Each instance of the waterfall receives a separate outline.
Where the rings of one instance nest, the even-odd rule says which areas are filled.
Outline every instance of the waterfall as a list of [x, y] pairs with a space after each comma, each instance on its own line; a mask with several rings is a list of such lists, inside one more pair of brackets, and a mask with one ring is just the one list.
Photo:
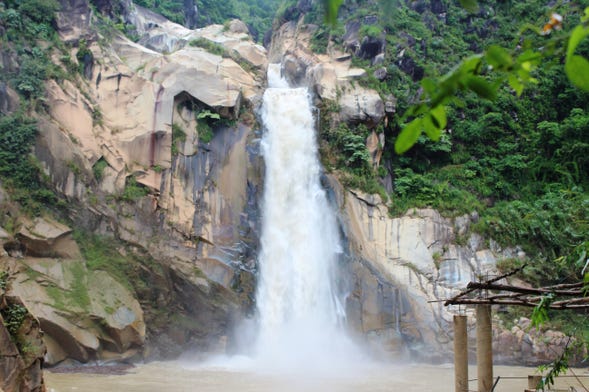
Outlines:
[[279, 66], [271, 66], [268, 73], [269, 87], [263, 97], [262, 116], [266, 130], [262, 145], [266, 168], [262, 213], [261, 251], [259, 258], [259, 279], [257, 293], [257, 308], [259, 316], [259, 333], [257, 345], [257, 359], [267, 367], [291, 369], [303, 366], [308, 370], [329, 364], [330, 368], [349, 351], [351, 344], [342, 332], [341, 323], [345, 315], [341, 303], [335, 290], [334, 271], [341, 248], [335, 214], [320, 183], [321, 168], [318, 158], [312, 104], [306, 88], [289, 88], [287, 82], [279, 77]]

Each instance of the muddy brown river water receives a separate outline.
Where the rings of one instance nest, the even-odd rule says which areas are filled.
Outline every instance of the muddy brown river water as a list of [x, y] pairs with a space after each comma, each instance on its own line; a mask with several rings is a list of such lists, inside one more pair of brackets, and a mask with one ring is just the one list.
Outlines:
[[[295, 392], [370, 392], [388, 391], [421, 392], [454, 392], [454, 375], [452, 365], [384, 364], [373, 364], [342, 372], [328, 372], [324, 374], [276, 373], [254, 371], [245, 365], [235, 366], [191, 364], [186, 362], [153, 362], [132, 368], [125, 375], [106, 375], [79, 373], [58, 373], [46, 372], [46, 380], [49, 392], [68, 392], [73, 391], [96, 392], [154, 392], [167, 391], [190, 392], [223, 392], [228, 391], [251, 392]], [[527, 385], [527, 375], [536, 373], [536, 368], [497, 366], [493, 369], [495, 377], [502, 376], [495, 391], [500, 392], [523, 392]], [[586, 391], [572, 376], [558, 379], [558, 390], [569, 390], [572, 385], [578, 391]], [[589, 386], [589, 372], [585, 369], [575, 369], [574, 373], [580, 376], [583, 383]], [[476, 378], [476, 368], [470, 368], [470, 379]], [[470, 390], [476, 390], [476, 381], [470, 381]]]

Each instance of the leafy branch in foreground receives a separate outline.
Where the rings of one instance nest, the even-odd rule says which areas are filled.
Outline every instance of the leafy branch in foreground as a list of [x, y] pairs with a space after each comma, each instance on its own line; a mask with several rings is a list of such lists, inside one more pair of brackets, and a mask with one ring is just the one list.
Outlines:
[[537, 387], [538, 390], [542, 390], [545, 388], [549, 388], [554, 385], [555, 378], [562, 373], [566, 373], [569, 368], [568, 363], [569, 345], [571, 341], [571, 337], [570, 336], [561, 355], [550, 364], [548, 365], [543, 365], [538, 368], [538, 371], [543, 372], [548, 370], [547, 374], [543, 376]]
[[[498, 90], [506, 83], [520, 96], [527, 85], [538, 82], [532, 77], [532, 73], [543, 61], [560, 54], [558, 45], [568, 38], [564, 69], [567, 76], [573, 85], [584, 91], [589, 91], [589, 61], [581, 55], [575, 54], [577, 47], [589, 34], [589, 7], [587, 7], [579, 25], [577, 25], [569, 35], [552, 39], [539, 48], [528, 48], [516, 55], [519, 48], [511, 52], [497, 45], [492, 45], [482, 54], [472, 56], [464, 60], [450, 72], [440, 79], [424, 78], [421, 83], [426, 98], [408, 109], [401, 121], [411, 120], [404, 125], [395, 143], [395, 152], [402, 154], [415, 144], [423, 131], [433, 141], [439, 140], [446, 125], [446, 106], [451, 103], [462, 105], [457, 95], [460, 91], [472, 91], [480, 98], [492, 101], [496, 99]], [[544, 32], [534, 28], [542, 36]]]

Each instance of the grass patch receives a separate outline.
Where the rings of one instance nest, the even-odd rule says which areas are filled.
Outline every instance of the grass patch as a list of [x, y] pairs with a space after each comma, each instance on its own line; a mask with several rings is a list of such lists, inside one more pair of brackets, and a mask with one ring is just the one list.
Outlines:
[[127, 179], [126, 185], [123, 192], [120, 196], [120, 200], [129, 202], [133, 202], [149, 194], [148, 188], [138, 183], [135, 177], [132, 176]]
[[134, 291], [131, 283], [129, 277], [132, 273], [131, 264], [127, 258], [120, 254], [117, 248], [117, 244], [112, 238], [104, 237], [80, 231], [74, 231], [74, 238], [79, 246], [86, 263], [88, 270], [93, 271], [99, 270], [107, 272], [111, 276], [129, 290]]
[[87, 288], [87, 279], [88, 281], [87, 271], [82, 262], [76, 262], [69, 265], [69, 270], [72, 274], [73, 279], [72, 282], [69, 295], [70, 302], [81, 308], [85, 310], [89, 308], [90, 304], [90, 299]]
[[200, 37], [189, 42], [189, 45], [195, 47], [199, 47], [206, 50], [208, 52], [217, 55], [222, 56], [226, 55], [226, 49], [221, 45], [205, 38]]

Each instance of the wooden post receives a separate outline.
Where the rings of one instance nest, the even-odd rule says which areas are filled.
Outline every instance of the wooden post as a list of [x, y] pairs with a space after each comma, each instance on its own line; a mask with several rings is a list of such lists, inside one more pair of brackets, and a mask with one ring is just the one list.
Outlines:
[[543, 375], [528, 375], [528, 388], [524, 391], [529, 392], [543, 391], [543, 389], [540, 390], [536, 389], [536, 388], [542, 379]]
[[493, 365], [492, 342], [491, 309], [490, 305], [480, 305], [476, 305], [476, 324], [477, 354], [477, 366], [478, 392], [490, 392], [493, 386]]
[[455, 392], [468, 392], [468, 357], [467, 316], [463, 315], [453, 315], [454, 329], [454, 356], [455, 378]]

